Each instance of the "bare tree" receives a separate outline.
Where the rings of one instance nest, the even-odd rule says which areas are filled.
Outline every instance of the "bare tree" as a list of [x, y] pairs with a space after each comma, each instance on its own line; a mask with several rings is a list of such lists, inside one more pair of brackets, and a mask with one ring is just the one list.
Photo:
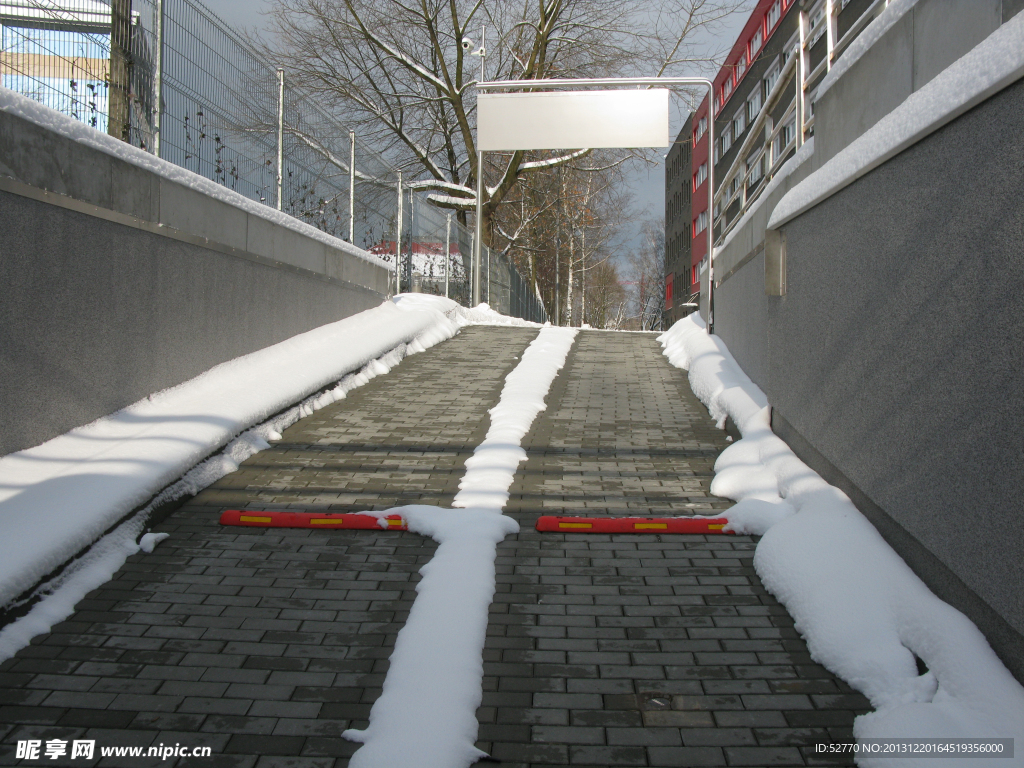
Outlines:
[[641, 330], [661, 330], [663, 322], [665, 285], [664, 266], [665, 247], [664, 242], [664, 219], [644, 221], [641, 231], [641, 247], [629, 255], [629, 270], [631, 294], [632, 316], [636, 319]]
[[539, 0], [530, 4], [514, 0], [357, 0], [277, 0], [271, 11], [277, 58], [288, 68], [290, 77], [319, 96], [371, 143], [413, 174], [412, 188], [430, 190], [433, 203], [457, 210], [463, 223], [475, 205], [477, 176], [485, 173], [484, 241], [491, 244], [493, 214], [523, 176], [578, 160], [588, 149], [560, 152], [490, 154], [487, 168], [477, 168], [475, 138], [475, 94], [471, 88], [478, 74], [478, 60], [470, 58], [461, 41], [468, 36], [479, 42], [479, 29], [487, 26], [487, 77], [491, 79], [530, 79], [628, 74], [661, 74], [682, 63], [700, 59], [694, 32], [717, 22], [739, 4], [736, 0], [665, 0], [654, 9], [644, 0]]
[[628, 297], [626, 289], [621, 283], [617, 267], [613, 261], [605, 259], [591, 268], [588, 276], [587, 321], [596, 328], [621, 329], [626, 318]]

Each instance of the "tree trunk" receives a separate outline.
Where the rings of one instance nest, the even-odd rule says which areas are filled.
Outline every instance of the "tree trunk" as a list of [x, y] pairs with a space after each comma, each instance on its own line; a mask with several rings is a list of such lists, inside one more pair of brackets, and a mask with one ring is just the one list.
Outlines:
[[109, 83], [108, 134], [124, 141], [130, 141], [131, 91], [132, 61], [131, 49], [132, 25], [132, 0], [113, 0], [111, 7], [110, 63]]

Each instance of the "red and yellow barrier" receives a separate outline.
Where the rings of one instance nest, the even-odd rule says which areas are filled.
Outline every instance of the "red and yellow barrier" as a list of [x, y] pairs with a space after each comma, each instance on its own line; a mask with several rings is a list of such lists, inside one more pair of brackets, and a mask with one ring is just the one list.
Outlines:
[[654, 518], [626, 517], [622, 518], [601, 518], [543, 516], [537, 519], [536, 530], [543, 532], [584, 533], [642, 533], [665, 534], [716, 534], [727, 533], [722, 529], [729, 521], [725, 518], [688, 517]]
[[[385, 530], [378, 518], [369, 515], [338, 513], [318, 513], [240, 510], [227, 510], [221, 514], [220, 525], [258, 527], [330, 529]], [[408, 530], [405, 520], [400, 515], [388, 515], [382, 519], [387, 523], [387, 530]]]

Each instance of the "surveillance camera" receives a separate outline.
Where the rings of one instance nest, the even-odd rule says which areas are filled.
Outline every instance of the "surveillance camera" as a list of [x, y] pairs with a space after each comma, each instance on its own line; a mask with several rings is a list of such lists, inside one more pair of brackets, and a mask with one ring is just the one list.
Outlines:
[[474, 44], [472, 40], [468, 37], [464, 37], [461, 42], [461, 46], [464, 51], [468, 52], [472, 49]]

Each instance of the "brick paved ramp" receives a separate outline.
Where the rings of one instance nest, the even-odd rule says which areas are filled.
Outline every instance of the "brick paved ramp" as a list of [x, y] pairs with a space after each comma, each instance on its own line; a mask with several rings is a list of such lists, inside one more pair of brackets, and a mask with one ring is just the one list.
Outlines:
[[788, 615], [764, 590], [750, 564], [755, 544], [751, 537], [619, 535], [537, 533], [532, 527], [539, 514], [704, 514], [731, 504], [708, 493], [715, 459], [728, 443], [688, 388], [685, 373], [668, 365], [653, 335], [582, 332], [526, 443], [529, 459], [517, 476], [507, 513], [521, 521], [522, 532], [498, 545], [498, 591], [492, 609], [485, 659], [485, 689], [479, 746], [511, 767], [560, 765], [635, 766], [814, 765], [813, 741], [850, 741], [853, 715], [869, 708], [866, 700], [811, 660]]
[[[344, 765], [357, 746], [339, 738], [345, 727], [363, 727], [382, 683], [395, 638], [412, 604], [418, 569], [432, 557], [436, 543], [415, 533], [222, 528], [217, 523], [221, 510], [230, 507], [324, 509], [347, 512], [414, 503], [450, 505], [468, 457], [487, 432], [487, 410], [497, 402], [504, 379], [537, 331], [470, 327], [451, 340], [402, 362], [396, 369], [287, 429], [282, 440], [212, 486], [156, 528], [172, 534], [152, 555], [132, 556], [111, 582], [82, 600], [74, 615], [0, 667], [0, 765], [14, 764], [14, 742], [20, 738], [96, 739], [103, 746], [175, 744], [212, 747], [214, 758], [180, 761], [179, 765], [320, 768]], [[107, 759], [103, 765], [170, 766], [174, 760]], [[45, 760], [28, 764], [85, 766], [88, 761]]]
[[[536, 331], [472, 327], [288, 429], [277, 445], [253, 457], [158, 526], [172, 535], [154, 554], [133, 556], [110, 583], [88, 595], [71, 617], [0, 667], [0, 765], [11, 764], [17, 738], [95, 739], [102, 746], [211, 745], [215, 756], [178, 765], [342, 768], [357, 746], [339, 738], [345, 727], [363, 727], [383, 680], [394, 641], [412, 603], [418, 570], [436, 550], [433, 541], [410, 533], [221, 528], [216, 521], [225, 507], [362, 510], [415, 502], [450, 505], [466, 460], [487, 430], [486, 410], [497, 402], [504, 379]], [[765, 595], [750, 567], [753, 541], [743, 537], [536, 534], [531, 527], [539, 512], [627, 513], [709, 511], [729, 505], [707, 494], [714, 458], [727, 443], [689, 391], [684, 374], [666, 363], [652, 336], [583, 332], [528, 440], [529, 461], [517, 476], [510, 511], [525, 527], [499, 547], [498, 587], [485, 655], [485, 701], [480, 713], [482, 746], [509, 765], [803, 765], [800, 746], [818, 738], [847, 738], [854, 711], [867, 703], [810, 661], [785, 612]], [[174, 762], [138, 758], [104, 761], [104, 765], [169, 766]], [[38, 761], [35, 765], [88, 765], [78, 761]]]

